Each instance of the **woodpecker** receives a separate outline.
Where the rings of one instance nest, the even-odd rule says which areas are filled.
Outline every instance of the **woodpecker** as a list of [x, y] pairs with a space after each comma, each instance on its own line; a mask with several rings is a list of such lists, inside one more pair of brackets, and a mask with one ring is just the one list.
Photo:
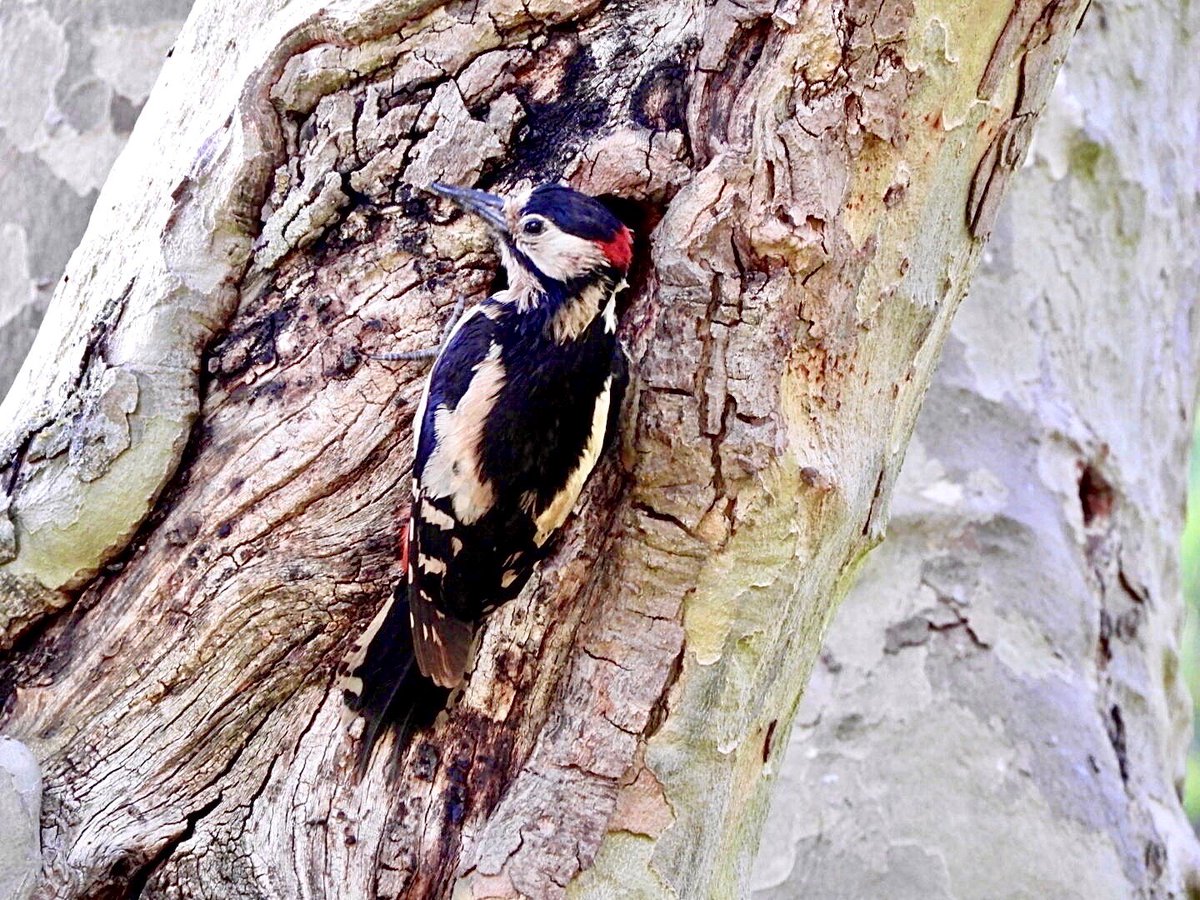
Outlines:
[[389, 726], [397, 729], [401, 745], [411, 731], [429, 723], [465, 678], [479, 625], [489, 612], [517, 596], [550, 548], [551, 538], [568, 517], [604, 448], [612, 441], [628, 377], [627, 361], [617, 338], [616, 296], [624, 289], [634, 250], [631, 231], [600, 201], [562, 185], [548, 184], [506, 196], [434, 183], [432, 190], [482, 219], [494, 236], [509, 286], [462, 314], [437, 354], [415, 416], [412, 505], [400, 552], [404, 576], [344, 664], [347, 704], [367, 720], [360, 752], [360, 768], [368, 762], [374, 745]]

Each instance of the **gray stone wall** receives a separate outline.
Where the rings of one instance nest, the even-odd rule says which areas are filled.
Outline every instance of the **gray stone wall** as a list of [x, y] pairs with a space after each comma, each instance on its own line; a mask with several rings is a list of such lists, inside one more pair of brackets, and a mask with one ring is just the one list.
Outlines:
[[6, 0], [0, 4], [0, 228], [0, 398], [7, 391], [28, 350], [52, 292], [85, 229], [100, 186], [131, 131], [167, 53], [191, 5], [191, 0]]

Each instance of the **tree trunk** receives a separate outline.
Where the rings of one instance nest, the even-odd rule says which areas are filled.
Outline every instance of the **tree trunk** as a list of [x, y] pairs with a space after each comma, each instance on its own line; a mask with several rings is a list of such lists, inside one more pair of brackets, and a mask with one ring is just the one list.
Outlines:
[[[0, 412], [0, 569], [7, 732], [27, 743], [44, 767], [45, 896], [329, 896], [737, 896], [747, 883], [777, 755], [830, 613], [885, 523], [892, 483], [946, 331], [1083, 6], [1082, 2], [872, 3], [567, 3], [562, 0], [341, 3], [200, 0], [105, 190], [28, 359]], [[446, 719], [407, 750], [394, 784], [382, 759], [359, 784], [334, 668], [393, 582], [418, 368], [365, 361], [361, 351], [430, 344], [455, 296], [486, 293], [496, 266], [485, 235], [467, 219], [446, 220], [416, 187], [435, 179], [505, 186], [561, 176], [590, 193], [617, 196], [645, 238], [623, 322], [638, 382], [625, 424], [625, 453], [601, 466], [553, 564], [488, 626], [468, 689]]]
[[1200, 848], [1179, 804], [1191, 712], [1177, 667], [1181, 619], [1177, 558], [1200, 346], [1197, 328], [1200, 233], [1198, 182], [1200, 11], [1162, 0], [1130, 9], [1093, 4], [1035, 140], [1031, 166], [1021, 174], [949, 342], [898, 482], [892, 527], [835, 619], [799, 714], [759, 858], [755, 896], [786, 898], [1184, 897], [1200, 893]]

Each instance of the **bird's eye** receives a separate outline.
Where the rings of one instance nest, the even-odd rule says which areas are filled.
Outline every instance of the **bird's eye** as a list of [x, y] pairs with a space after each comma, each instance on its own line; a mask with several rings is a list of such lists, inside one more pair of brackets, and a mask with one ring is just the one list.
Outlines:
[[545, 225], [543, 221], [539, 219], [530, 219], [523, 224], [522, 231], [527, 235], [533, 236], [543, 233]]

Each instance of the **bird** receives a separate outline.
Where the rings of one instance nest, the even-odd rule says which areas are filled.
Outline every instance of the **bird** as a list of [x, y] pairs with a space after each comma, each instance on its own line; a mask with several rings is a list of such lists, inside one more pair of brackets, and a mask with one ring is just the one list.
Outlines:
[[[366, 721], [359, 749], [359, 770], [364, 771], [380, 738], [394, 728], [397, 754], [416, 731], [430, 725], [472, 668], [473, 644], [487, 614], [517, 596], [551, 548], [553, 536], [565, 522], [603, 451], [613, 443], [629, 375], [629, 362], [618, 339], [617, 296], [626, 288], [634, 250], [633, 232], [600, 200], [555, 182], [517, 190], [507, 195], [435, 183], [430, 190], [480, 218], [493, 235], [508, 286], [465, 311], [453, 324], [434, 359], [415, 417], [411, 509], [401, 540], [402, 578], [342, 664], [346, 705]], [[419, 352], [382, 357], [413, 359]]]

